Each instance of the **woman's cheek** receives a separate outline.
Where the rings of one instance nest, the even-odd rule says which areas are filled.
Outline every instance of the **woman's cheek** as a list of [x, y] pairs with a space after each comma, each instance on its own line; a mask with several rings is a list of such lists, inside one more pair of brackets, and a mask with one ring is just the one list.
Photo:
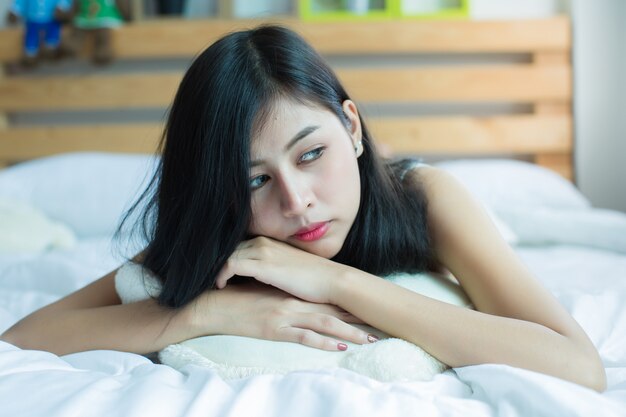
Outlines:
[[252, 216], [250, 230], [251, 234], [258, 235], [271, 236], [271, 229], [270, 225], [271, 219], [271, 214], [268, 209], [262, 202], [256, 201], [253, 199], [251, 206]]

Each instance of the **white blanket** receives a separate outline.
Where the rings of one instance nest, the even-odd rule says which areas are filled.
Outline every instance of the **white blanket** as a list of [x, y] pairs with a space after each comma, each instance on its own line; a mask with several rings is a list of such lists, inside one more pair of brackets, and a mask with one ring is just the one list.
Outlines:
[[[503, 365], [479, 365], [448, 370], [427, 382], [405, 382], [383, 383], [344, 369], [301, 371], [280, 375], [265, 375], [227, 381], [214, 370], [190, 365], [179, 371], [167, 366], [154, 364], [140, 355], [110, 351], [91, 351], [58, 357], [50, 353], [22, 350], [0, 341], [0, 416], [66, 416], [70, 415], [179, 416], [335, 416], [356, 415], [396, 416], [419, 415], [478, 416], [624, 416], [626, 408], [626, 256], [614, 252], [575, 246], [554, 245], [516, 248], [523, 259], [587, 331], [599, 350], [609, 378], [609, 389], [601, 394], [552, 377]], [[6, 328], [21, 317], [113, 269], [120, 260], [111, 257], [107, 239], [81, 240], [73, 251], [56, 251], [43, 254], [0, 257], [0, 329]]]

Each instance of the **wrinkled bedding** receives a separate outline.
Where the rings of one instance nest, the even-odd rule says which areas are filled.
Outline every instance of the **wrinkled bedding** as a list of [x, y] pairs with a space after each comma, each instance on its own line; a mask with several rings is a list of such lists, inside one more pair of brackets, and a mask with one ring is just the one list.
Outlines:
[[[546, 416], [617, 416], [626, 415], [626, 254], [579, 246], [551, 245], [518, 247], [517, 252], [538, 277], [558, 298], [586, 330], [598, 348], [607, 370], [609, 389], [601, 394], [555, 378], [502, 365], [482, 365], [451, 369], [427, 382], [397, 383], [381, 383], [344, 369], [293, 372], [286, 375], [263, 375], [231, 381], [223, 380], [218, 374], [204, 367], [189, 366], [177, 371], [164, 365], [157, 365], [140, 355], [111, 351], [92, 351], [58, 357], [50, 353], [22, 350], [0, 341], [0, 415], [64, 416], [73, 415], [178, 416], [213, 416], [242, 415], [251, 416], [292, 415], [295, 409], [301, 416], [390, 415], [399, 416], [414, 415], [417, 409], [421, 415], [488, 416], [494, 415], [521, 416], [537, 415]], [[50, 252], [36, 256], [0, 257], [0, 329], [7, 328], [21, 317], [115, 268], [117, 260], [110, 252], [107, 238], [80, 241], [73, 251]]]

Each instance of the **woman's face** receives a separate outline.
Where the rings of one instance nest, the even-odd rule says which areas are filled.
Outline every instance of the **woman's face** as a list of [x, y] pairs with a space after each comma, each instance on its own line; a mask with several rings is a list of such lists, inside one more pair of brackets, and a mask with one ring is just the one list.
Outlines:
[[252, 220], [249, 232], [255, 236], [261, 235], [282, 241], [317, 255], [330, 259], [339, 252], [356, 217], [360, 200], [360, 179], [357, 160], [362, 151], [360, 122], [355, 104], [348, 100], [343, 103], [343, 109], [351, 123], [350, 128], [346, 128], [336, 115], [320, 106], [302, 104], [282, 99], [277, 102], [259, 133], [252, 138], [250, 183], [252, 208]]

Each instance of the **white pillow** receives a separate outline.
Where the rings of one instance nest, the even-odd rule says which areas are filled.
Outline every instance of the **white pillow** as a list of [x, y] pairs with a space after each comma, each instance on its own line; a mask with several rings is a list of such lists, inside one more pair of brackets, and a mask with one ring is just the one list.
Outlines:
[[514, 231], [518, 239], [518, 244], [529, 245], [562, 244], [587, 246], [626, 254], [626, 214], [618, 211], [596, 208], [592, 209], [508, 208], [499, 211], [499, 215]]
[[141, 155], [102, 153], [69, 153], [28, 161], [0, 171], [0, 197], [16, 199], [26, 202], [40, 209], [48, 216], [67, 225], [80, 237], [89, 237], [113, 234], [121, 215], [130, 205], [143, 189], [154, 169], [156, 159], [150, 155]]
[[511, 245], [515, 245], [519, 243], [519, 238], [517, 235], [509, 225], [499, 217], [487, 206], [483, 205], [484, 208], [504, 240]]
[[571, 183], [553, 171], [528, 162], [509, 159], [471, 159], [466, 160], [450, 160], [432, 164], [450, 173], [463, 183], [474, 196], [497, 213], [500, 208], [510, 208], [531, 207], [581, 209], [591, 207], [589, 200]]
[[[216, 371], [226, 380], [262, 374], [282, 374], [299, 370], [343, 367], [381, 381], [392, 381], [429, 380], [436, 374], [444, 371], [448, 367], [416, 345], [400, 339], [391, 337], [385, 333], [366, 325], [355, 325], [366, 331], [377, 335], [381, 340], [371, 344], [360, 345], [344, 341], [349, 346], [346, 351], [329, 352], [295, 343], [271, 341], [239, 336], [219, 335], [199, 337], [168, 346], [158, 353], [162, 363], [179, 369], [189, 364], [208, 367]], [[471, 302], [459, 285], [439, 274], [396, 274], [386, 278], [393, 283], [438, 300], [472, 309]], [[115, 278], [116, 291], [124, 304], [157, 296], [161, 287], [159, 280], [139, 265], [127, 262], [118, 271]]]
[[50, 248], [72, 248], [76, 243], [76, 238], [73, 232], [63, 224], [49, 220], [41, 211], [21, 201], [0, 198], [0, 251], [5, 252], [39, 251]]

